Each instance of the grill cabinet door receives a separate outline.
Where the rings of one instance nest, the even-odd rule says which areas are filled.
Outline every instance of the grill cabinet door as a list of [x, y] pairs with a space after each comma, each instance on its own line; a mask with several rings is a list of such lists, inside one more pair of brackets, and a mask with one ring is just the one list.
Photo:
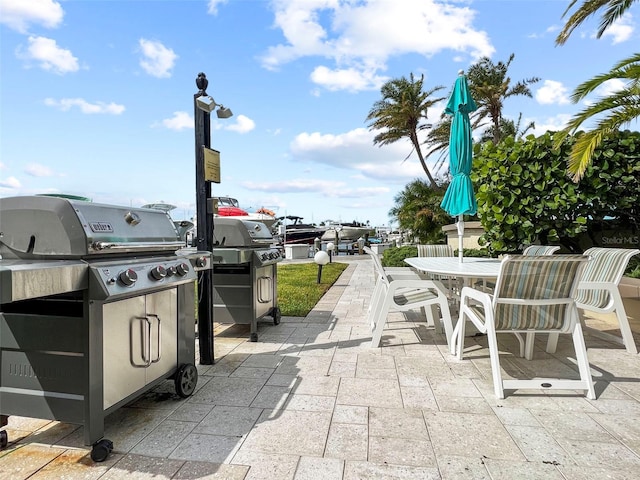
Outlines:
[[103, 359], [104, 371], [104, 409], [108, 408], [144, 386], [146, 374], [145, 346], [146, 338], [145, 301], [144, 295], [106, 304], [103, 307], [103, 347], [104, 355]]
[[145, 385], [170, 373], [177, 365], [177, 289], [173, 288], [146, 295], [108, 303], [103, 306], [104, 333], [103, 337], [104, 359], [104, 410], [145, 387]]

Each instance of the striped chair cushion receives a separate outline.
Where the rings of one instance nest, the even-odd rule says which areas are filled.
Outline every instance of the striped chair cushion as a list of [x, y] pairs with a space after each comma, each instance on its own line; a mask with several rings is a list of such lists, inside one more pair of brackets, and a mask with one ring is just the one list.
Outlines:
[[[591, 257], [591, 261], [585, 268], [581, 279], [586, 282], [606, 282], [618, 285], [630, 258], [639, 251], [628, 249], [606, 248], [595, 247], [585, 251], [584, 254]], [[605, 290], [583, 289], [579, 289], [576, 296], [577, 303], [602, 309], [607, 307], [611, 301], [609, 293]]]
[[[565, 304], [560, 304], [537, 306], [526, 306], [506, 304], [499, 304], [496, 309], [496, 331], [513, 330], [528, 330], [532, 329], [540, 331], [545, 330], [564, 330], [566, 326], [565, 321], [568, 306]], [[485, 321], [485, 316], [484, 309], [478, 305], [471, 305], [470, 307], [479, 319]]]
[[[500, 275], [500, 284], [496, 299], [495, 316], [496, 330], [563, 330], [567, 328], [570, 317], [567, 313], [572, 304], [558, 304], [558, 299], [571, 299], [573, 285], [582, 263], [585, 257], [578, 255], [557, 255], [552, 257], [531, 257], [527, 256], [513, 257], [509, 261], [504, 263]], [[500, 301], [514, 299], [525, 301], [530, 300], [541, 300], [543, 304], [531, 305], [517, 305]], [[543, 303], [548, 299], [548, 304]]]
[[405, 305], [418, 302], [434, 299], [438, 296], [429, 290], [420, 290], [414, 290], [395, 295], [394, 296], [394, 302], [398, 305]]
[[418, 253], [418, 257], [453, 257], [454, 253], [453, 248], [449, 245], [417, 245]]

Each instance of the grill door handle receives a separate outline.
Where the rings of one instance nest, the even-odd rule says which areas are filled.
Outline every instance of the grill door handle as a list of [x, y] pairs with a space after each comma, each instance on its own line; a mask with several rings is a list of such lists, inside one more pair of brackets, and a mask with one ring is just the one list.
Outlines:
[[[157, 322], [157, 328], [158, 332], [157, 337], [157, 357], [153, 360], [149, 359], [151, 363], [156, 363], [160, 361], [161, 357], [161, 334], [162, 336], [161, 320], [159, 316], [155, 314], [148, 314], [148, 317], [153, 317]], [[151, 355], [151, 335], [149, 338], [149, 353], [150, 351], [149, 358]], [[149, 319], [149, 325], [151, 325], [151, 321]], [[150, 334], [151, 332], [151, 326], [150, 328]]]
[[260, 303], [267, 303], [271, 302], [272, 298], [272, 286], [271, 277], [263, 276], [256, 279], [257, 289], [257, 301]]
[[146, 324], [146, 328], [144, 329], [145, 337], [143, 340], [143, 350], [142, 355], [144, 363], [145, 362], [144, 366], [147, 367], [151, 364], [151, 327], [152, 327], [150, 319], [148, 317], [142, 317], [142, 319]]

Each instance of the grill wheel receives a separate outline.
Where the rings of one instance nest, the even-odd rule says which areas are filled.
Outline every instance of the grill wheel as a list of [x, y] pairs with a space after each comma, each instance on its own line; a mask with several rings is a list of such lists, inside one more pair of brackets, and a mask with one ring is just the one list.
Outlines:
[[178, 370], [175, 376], [175, 389], [177, 394], [182, 398], [186, 398], [192, 395], [195, 390], [198, 378], [198, 374], [197, 369], [194, 365], [189, 363], [181, 366]]

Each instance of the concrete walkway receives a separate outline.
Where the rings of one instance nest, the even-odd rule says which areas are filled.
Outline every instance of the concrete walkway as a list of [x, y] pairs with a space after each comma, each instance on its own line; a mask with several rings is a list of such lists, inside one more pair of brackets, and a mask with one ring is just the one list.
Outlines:
[[[418, 313], [389, 315], [381, 348], [371, 349], [366, 314], [373, 285], [373, 268], [366, 256], [338, 257], [350, 265], [307, 318], [284, 317], [280, 325], [261, 324], [260, 342], [248, 342], [248, 326], [218, 326], [215, 339], [216, 365], [198, 367], [200, 377], [196, 393], [186, 401], [176, 396], [170, 381], [106, 418], [106, 437], [114, 441], [114, 451], [104, 463], [93, 463], [82, 443], [82, 428], [68, 424], [16, 417], [9, 418], [10, 445], [0, 453], [0, 477], [4, 479], [248, 479], [273, 480], [340, 479], [543, 479], [556, 480], [636, 479], [640, 470], [640, 358], [615, 345], [587, 336], [587, 346], [599, 398], [593, 402], [576, 392], [519, 391], [500, 401], [494, 397], [485, 337], [468, 338], [466, 360], [458, 361], [447, 353], [445, 338], [429, 328]], [[505, 353], [502, 362], [506, 374], [577, 375], [570, 338], [561, 339], [556, 355], [545, 354], [541, 337], [532, 362]], [[512, 338], [504, 334], [502, 351], [516, 351]]]

